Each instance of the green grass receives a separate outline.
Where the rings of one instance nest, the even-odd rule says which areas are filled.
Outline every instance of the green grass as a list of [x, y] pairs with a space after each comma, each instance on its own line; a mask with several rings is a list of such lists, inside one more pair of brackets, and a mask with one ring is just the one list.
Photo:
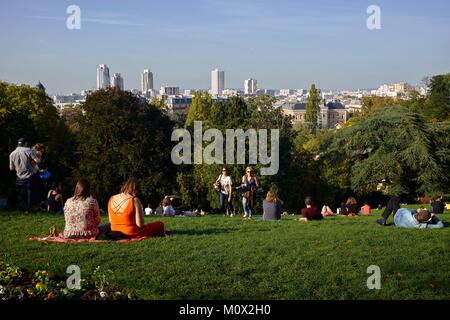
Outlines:
[[[54, 274], [64, 275], [68, 265], [76, 264], [81, 267], [82, 276], [91, 273], [97, 265], [113, 271], [112, 283], [129, 290], [135, 290], [139, 296], [148, 299], [450, 299], [450, 228], [435, 230], [410, 230], [379, 226], [374, 223], [379, 216], [379, 211], [370, 217], [349, 218], [340, 216], [329, 218], [321, 222], [301, 223], [290, 216], [279, 222], [263, 222], [260, 217], [255, 217], [254, 221], [242, 221], [239, 217], [229, 218], [211, 215], [203, 218], [146, 218], [147, 222], [161, 219], [173, 233], [173, 237], [147, 240], [128, 244], [110, 243], [46, 244], [27, 240], [30, 235], [48, 235], [49, 226], [55, 225], [62, 231], [65, 219], [60, 215], [42, 213], [32, 215], [2, 212], [0, 216], [0, 260], [31, 270], [44, 269]], [[369, 290], [366, 284], [368, 276], [367, 269], [371, 265], [379, 265], [382, 273], [382, 290]], [[450, 222], [448, 212], [440, 217], [445, 222]]]

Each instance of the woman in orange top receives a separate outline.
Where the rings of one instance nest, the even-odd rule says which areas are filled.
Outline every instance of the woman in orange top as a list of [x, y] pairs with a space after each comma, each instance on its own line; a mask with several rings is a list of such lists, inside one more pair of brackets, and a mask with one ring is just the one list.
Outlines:
[[122, 187], [119, 194], [112, 196], [109, 201], [108, 206], [109, 220], [111, 224], [111, 231], [118, 231], [132, 237], [137, 237], [146, 236], [150, 237], [165, 236], [164, 223], [159, 221], [147, 224], [144, 224], [144, 214], [142, 205], [140, 201], [136, 196], [137, 184], [135, 180], [128, 180]]

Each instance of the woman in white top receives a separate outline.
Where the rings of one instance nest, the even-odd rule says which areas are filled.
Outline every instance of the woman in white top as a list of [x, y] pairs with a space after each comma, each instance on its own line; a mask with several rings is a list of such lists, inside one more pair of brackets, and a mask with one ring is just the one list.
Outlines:
[[234, 214], [234, 209], [232, 203], [232, 181], [230, 176], [228, 176], [228, 172], [225, 166], [222, 170], [222, 174], [218, 177], [216, 181], [216, 185], [220, 183], [220, 189], [219, 193], [220, 199], [220, 211], [228, 216], [229, 215], [232, 217]]

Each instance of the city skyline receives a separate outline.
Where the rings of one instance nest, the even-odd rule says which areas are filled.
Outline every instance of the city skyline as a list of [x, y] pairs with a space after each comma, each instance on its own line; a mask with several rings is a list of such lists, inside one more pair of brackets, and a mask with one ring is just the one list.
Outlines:
[[226, 71], [226, 88], [242, 88], [245, 79], [256, 78], [260, 88], [274, 89], [287, 88], [308, 88], [313, 83], [330, 90], [375, 88], [384, 83], [405, 81], [417, 85], [423, 77], [450, 71], [450, 61], [447, 56], [450, 51], [450, 5], [447, 1], [435, 0], [432, 5], [425, 1], [376, 1], [382, 11], [382, 30], [368, 30], [366, 26], [368, 2], [351, 0], [341, 4], [328, 0], [317, 2], [280, 1], [275, 3], [268, 1], [201, 1], [195, 5], [175, 0], [166, 19], [162, 19], [168, 8], [159, 2], [119, 3], [76, 1], [81, 10], [81, 30], [66, 29], [66, 8], [73, 3], [66, 1], [55, 2], [46, 0], [35, 4], [20, 0], [13, 3], [1, 3], [0, 23], [9, 28], [0, 28], [0, 39], [4, 45], [0, 67], [0, 81], [34, 85], [40, 80], [51, 94], [76, 92], [96, 88], [94, 71], [101, 62], [110, 68], [110, 74], [120, 73], [125, 81], [125, 89], [140, 89], [142, 69], [150, 69], [154, 76], [154, 88], [164, 86], [177, 86], [181, 88], [210, 88], [210, 71], [216, 68]]

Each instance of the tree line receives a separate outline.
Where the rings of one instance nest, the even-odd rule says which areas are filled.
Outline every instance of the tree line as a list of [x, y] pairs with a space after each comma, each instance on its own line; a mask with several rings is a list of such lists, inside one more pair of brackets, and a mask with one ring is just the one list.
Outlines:
[[[413, 197], [422, 194], [449, 193], [450, 141], [450, 74], [431, 78], [429, 94], [425, 98], [413, 93], [410, 100], [403, 101], [385, 98], [372, 97], [364, 100], [362, 112], [354, 116], [342, 130], [320, 130], [316, 125], [320, 100], [316, 87], [312, 87], [307, 106], [306, 125], [297, 128], [292, 127], [292, 119], [275, 106], [275, 99], [266, 95], [247, 99], [236, 97], [215, 103], [209, 94], [195, 92], [188, 114], [184, 117], [169, 117], [161, 101], [153, 100], [149, 103], [129, 92], [116, 89], [100, 90], [90, 94], [80, 108], [66, 108], [59, 114], [49, 97], [41, 90], [27, 86], [0, 83], [0, 157], [3, 168], [0, 172], [0, 195], [7, 197], [14, 187], [14, 174], [8, 171], [8, 155], [14, 150], [18, 138], [25, 137], [31, 143], [43, 143], [46, 148], [45, 164], [52, 173], [52, 179], [62, 182], [69, 195], [76, 178], [83, 177], [91, 181], [94, 195], [104, 207], [110, 195], [115, 194], [123, 181], [130, 178], [139, 180], [142, 201], [156, 206], [165, 194], [179, 194], [185, 207], [213, 209], [219, 207], [218, 198], [212, 186], [221, 171], [222, 165], [195, 164], [175, 166], [171, 160], [171, 151], [176, 142], [170, 140], [175, 128], [185, 128], [193, 133], [193, 121], [202, 121], [204, 130], [215, 128], [225, 133], [225, 129], [280, 129], [280, 161], [278, 175], [259, 177], [262, 186], [258, 191], [257, 198], [262, 199], [267, 191], [274, 190], [284, 202], [287, 210], [297, 210], [303, 206], [303, 198], [309, 194], [324, 204], [337, 205], [349, 194], [369, 200], [373, 197], [403, 194]], [[240, 183], [246, 165], [229, 165], [228, 169], [234, 183]], [[240, 208], [239, 199], [235, 196], [236, 208]]]

